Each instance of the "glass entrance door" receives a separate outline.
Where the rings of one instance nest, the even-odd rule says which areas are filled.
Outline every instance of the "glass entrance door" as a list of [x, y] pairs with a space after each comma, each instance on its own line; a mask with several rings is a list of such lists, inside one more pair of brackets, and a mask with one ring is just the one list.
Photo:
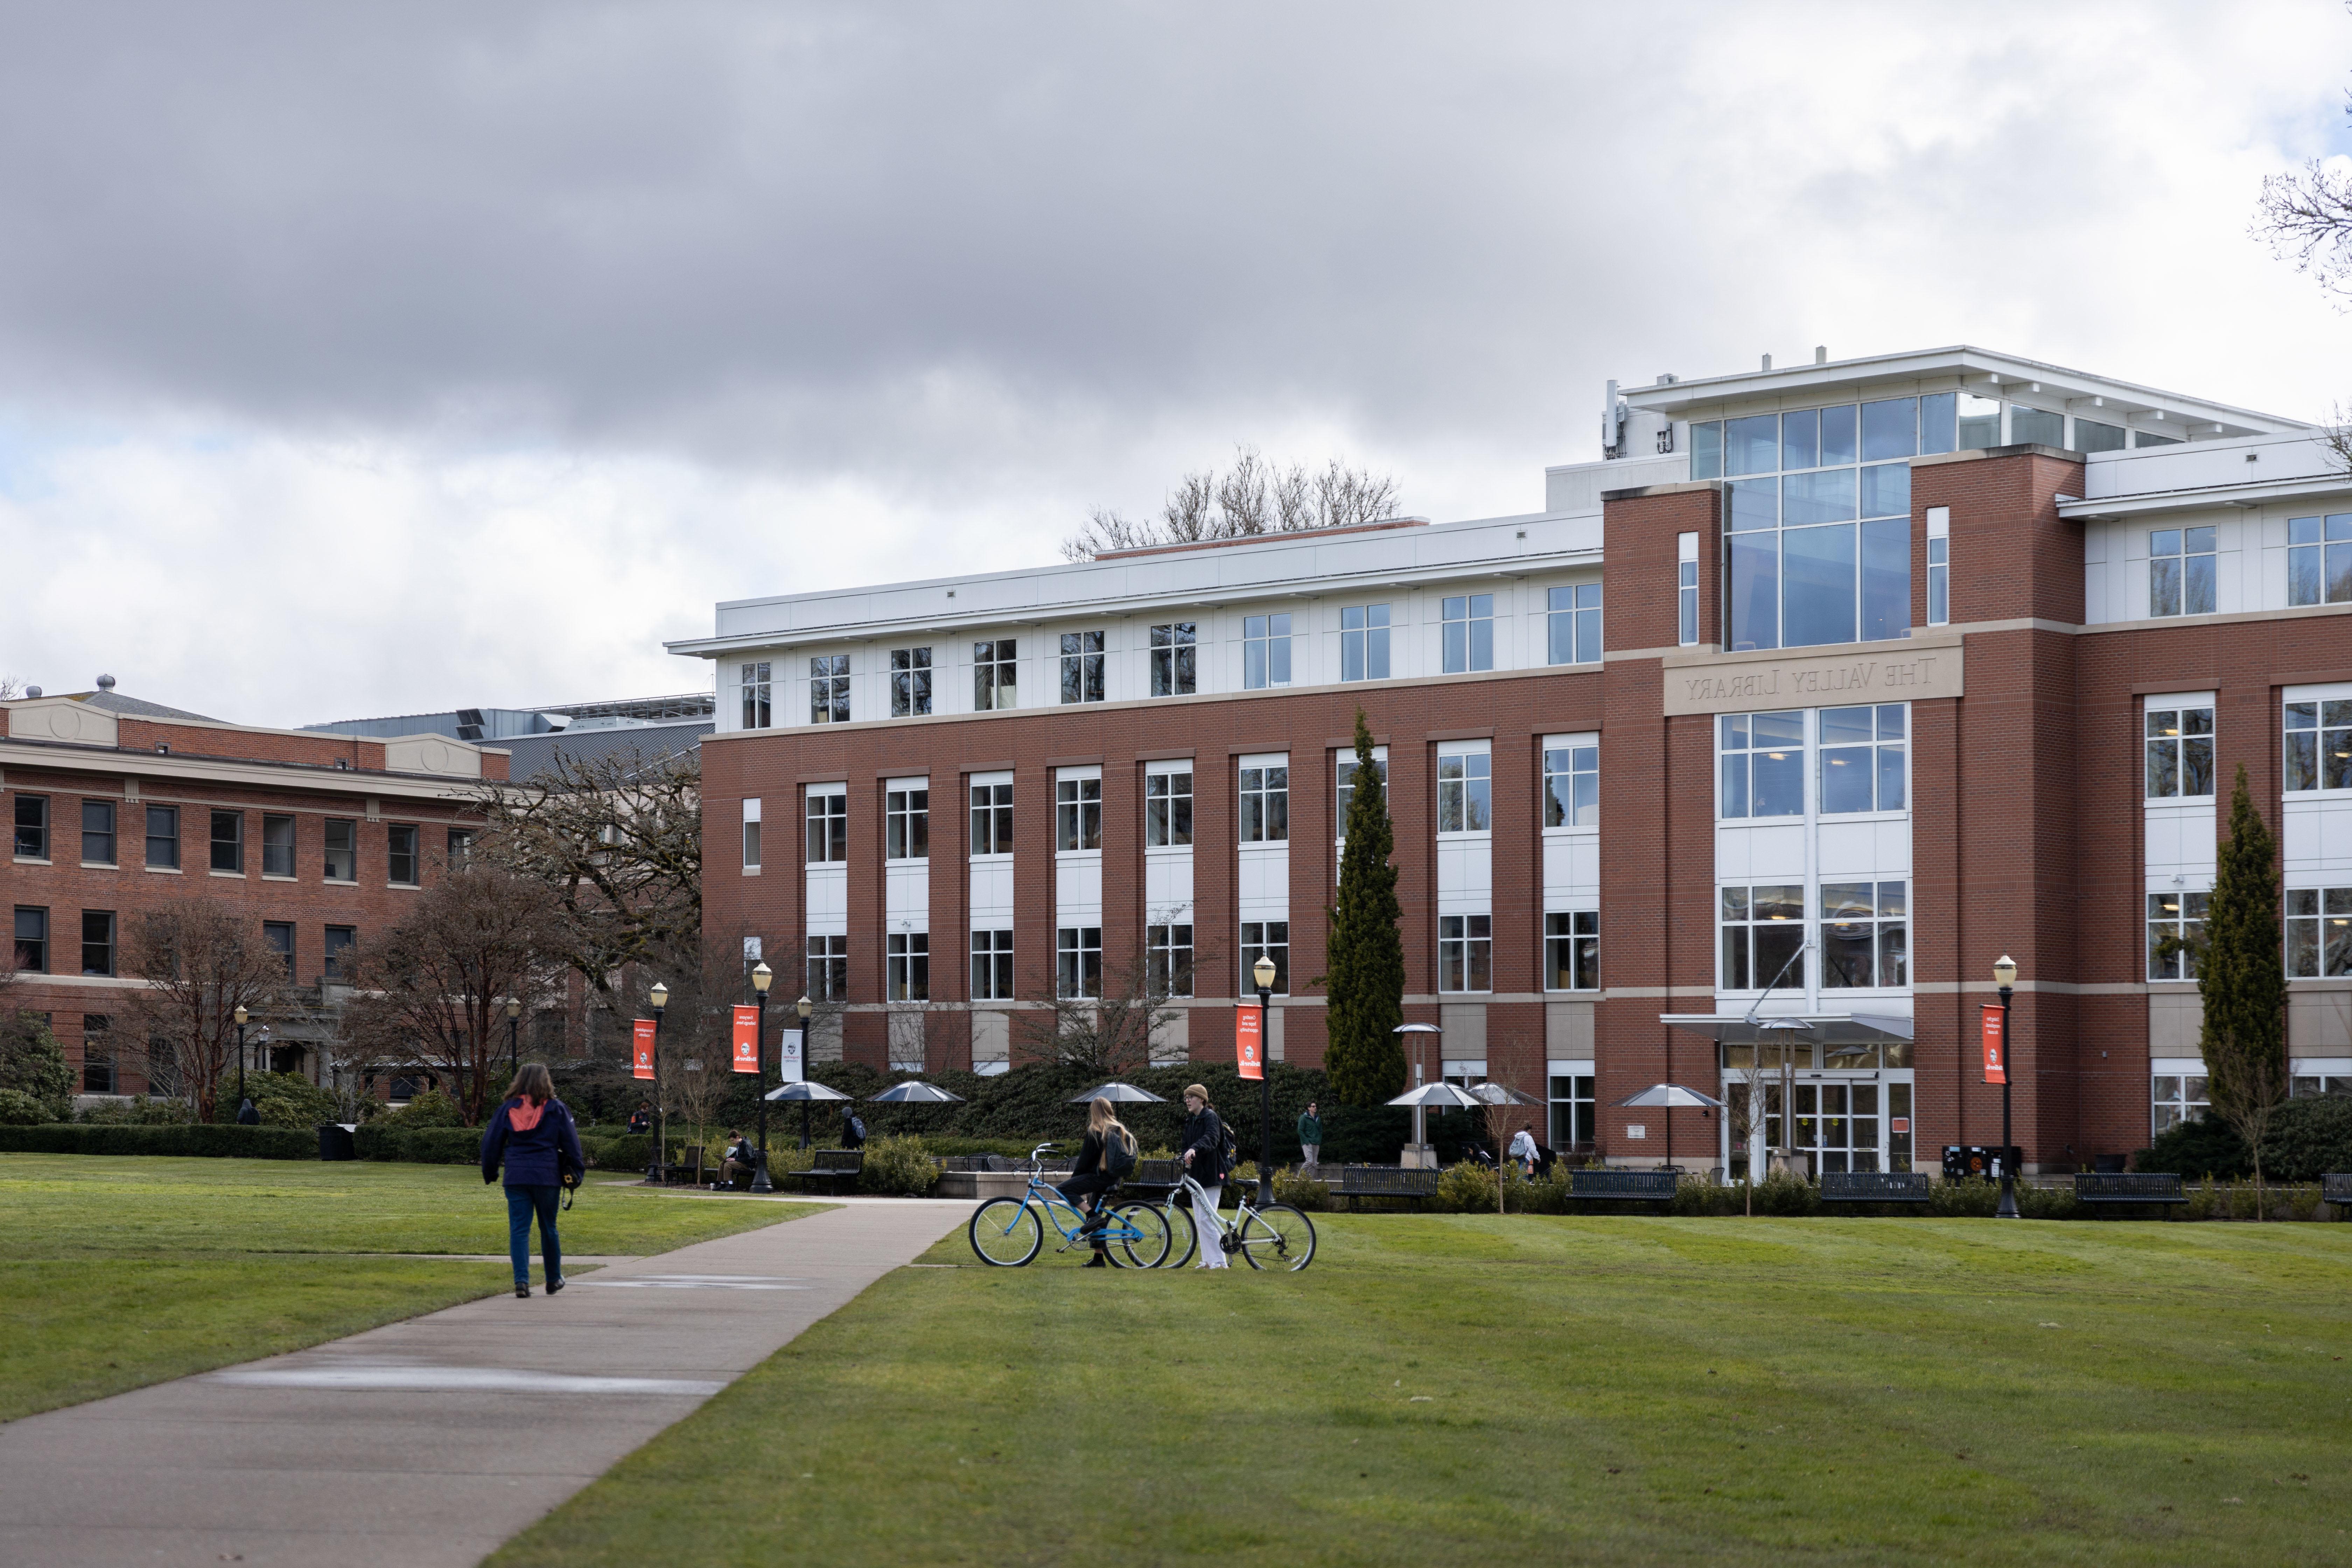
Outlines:
[[[1913, 1163], [1912, 1086], [1906, 1072], [1901, 1081], [1809, 1077], [1788, 1086], [1795, 1116], [1784, 1133], [1782, 1083], [1769, 1079], [1763, 1086], [1764, 1113], [1743, 1161], [1740, 1151], [1726, 1147], [1727, 1173], [1737, 1178], [1751, 1163], [1760, 1170], [1766, 1150], [1790, 1147], [1805, 1161], [1807, 1173], [1816, 1180], [1823, 1173], [1909, 1172]], [[1727, 1073], [1724, 1089], [1727, 1100], [1743, 1091], [1738, 1075]], [[1727, 1136], [1731, 1117], [1725, 1117]]]

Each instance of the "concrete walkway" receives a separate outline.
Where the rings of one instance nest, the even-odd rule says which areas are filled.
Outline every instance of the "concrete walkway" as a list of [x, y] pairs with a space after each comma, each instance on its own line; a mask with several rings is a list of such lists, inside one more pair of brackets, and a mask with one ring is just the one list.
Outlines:
[[35, 1568], [127, 1564], [397, 1564], [415, 1568], [473, 1564], [815, 1322], [965, 1222], [969, 1203], [853, 1198], [831, 1212], [578, 1275], [560, 1295], [482, 1300], [310, 1349], [0, 1425], [0, 1564]]

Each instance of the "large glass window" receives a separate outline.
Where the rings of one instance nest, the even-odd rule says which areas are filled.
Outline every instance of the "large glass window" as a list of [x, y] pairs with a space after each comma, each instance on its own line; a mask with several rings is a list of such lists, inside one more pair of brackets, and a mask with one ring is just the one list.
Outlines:
[[154, 868], [176, 868], [180, 867], [179, 809], [173, 806], [147, 806], [145, 810], [146, 835], [145, 865]]
[[1254, 972], [1258, 957], [1265, 956], [1275, 965], [1276, 976], [1272, 991], [1276, 994], [1289, 994], [1288, 965], [1289, 947], [1287, 921], [1244, 921], [1241, 926], [1241, 994], [1254, 997], [1256, 986]]
[[1439, 917], [1439, 988], [1441, 992], [1485, 992], [1492, 990], [1492, 963], [1491, 917], [1487, 915], [1454, 915]]
[[421, 879], [420, 830], [416, 825], [394, 823], [386, 826], [387, 858], [387, 880], [394, 885], [417, 886]]
[[1590, 1074], [1551, 1075], [1549, 1079], [1549, 1143], [1555, 1151], [1570, 1152], [1591, 1149], [1596, 1137], [1596, 1078]]
[[1776, 416], [1758, 416], [1725, 423], [1725, 473], [1734, 478], [1726, 493], [1727, 641], [1735, 649], [1812, 646], [1907, 636], [1910, 612], [1909, 459], [1921, 450], [1919, 398], [1899, 398]]
[[14, 909], [15, 964], [19, 971], [34, 973], [47, 973], [48, 968], [48, 911], [46, 908], [19, 906]]
[[1145, 840], [1147, 847], [1189, 847], [1192, 840], [1192, 774], [1188, 767], [1182, 771], [1148, 772], [1145, 778]]
[[851, 715], [849, 655], [813, 656], [810, 660], [810, 711], [812, 723], [848, 722]]
[[82, 1089], [84, 1093], [112, 1094], [120, 1090], [118, 1067], [113, 1055], [111, 1037], [111, 1016], [107, 1015], [85, 1014], [82, 1020], [83, 1035], [83, 1061]]
[[1906, 795], [1905, 739], [1906, 709], [1901, 703], [1869, 707], [1822, 710], [1820, 721], [1820, 810], [1823, 815], [1904, 809]]
[[2204, 1116], [2210, 1109], [2207, 1079], [2202, 1075], [2151, 1075], [2151, 1134], [2159, 1134], [2182, 1122]]
[[2216, 528], [2209, 526], [2149, 531], [2150, 616], [2158, 617], [2215, 613], [2217, 583]]
[[1287, 686], [1291, 681], [1291, 616], [1286, 613], [1244, 617], [1244, 687], [1248, 690]]
[[296, 819], [289, 815], [265, 814], [262, 820], [262, 870], [265, 877], [293, 878], [296, 874], [295, 846]]
[[1010, 929], [973, 930], [971, 943], [973, 1000], [1008, 1000], [1013, 997], [1013, 931]]
[[2288, 598], [2291, 605], [2352, 603], [2352, 514], [2333, 514], [2325, 516], [2291, 519], [2288, 525]]
[[210, 870], [240, 874], [244, 869], [244, 815], [236, 811], [213, 810], [210, 814]]
[[1146, 944], [1147, 986], [1152, 996], [1188, 997], [1193, 993], [1193, 927], [1189, 923], [1148, 924]]
[[1801, 885], [1728, 886], [1720, 889], [1721, 957], [1719, 985], [1727, 991], [1802, 988], [1805, 979], [1799, 955], [1803, 949], [1806, 914], [1805, 889]]
[[1056, 781], [1056, 847], [1061, 851], [1099, 850], [1101, 847], [1101, 783], [1099, 778], [1065, 779]]
[[901, 787], [886, 791], [886, 858], [893, 860], [924, 860], [928, 858], [928, 787]]
[[1601, 584], [1592, 583], [1549, 589], [1547, 622], [1548, 662], [1551, 664], [1598, 663], [1601, 657]]
[[1804, 815], [1804, 713], [1790, 711], [1723, 716], [1719, 725], [1721, 769], [1721, 816], [1727, 819]]
[[772, 694], [771, 664], [767, 662], [747, 662], [740, 665], [740, 680], [742, 708], [742, 727], [747, 730], [770, 728], [772, 721]]
[[1547, 990], [1588, 990], [1599, 988], [1599, 911], [1593, 910], [1547, 913], [1545, 917], [1545, 985]]
[[929, 964], [928, 932], [890, 932], [886, 937], [886, 971], [887, 1000], [894, 1002], [919, 1002], [929, 1000], [928, 983]]
[[1491, 755], [1488, 752], [1451, 752], [1441, 750], [1438, 759], [1438, 830], [1440, 834], [1491, 831]]
[[81, 953], [80, 973], [86, 975], [110, 976], [116, 973], [116, 916], [113, 911], [84, 910], [81, 916]]
[[1443, 673], [1483, 671], [1493, 669], [1493, 595], [1475, 595], [1445, 597], [1442, 601]]
[[811, 789], [804, 799], [806, 864], [839, 864], [846, 861], [846, 792], [839, 789]]
[[974, 711], [1017, 708], [1017, 639], [1002, 638], [978, 641], [974, 644]]
[[2011, 444], [2035, 444], [2062, 448], [2064, 445], [2063, 434], [2064, 417], [2061, 415], [2021, 405], [2012, 405], [2011, 410]]
[[21, 794], [15, 795], [13, 856], [23, 858], [48, 859], [49, 817], [49, 800], [47, 796]]
[[2214, 710], [2209, 706], [2182, 709], [2150, 709], [2146, 712], [2147, 795], [2149, 799], [2211, 797], [2214, 794]]
[[1105, 633], [1099, 630], [1063, 634], [1060, 638], [1061, 701], [1066, 704], [1102, 701], [1106, 697], [1104, 662]]
[[1059, 928], [1056, 936], [1058, 995], [1066, 998], [1098, 998], [1103, 994], [1101, 928]]
[[2147, 923], [2148, 980], [2153, 981], [2195, 980], [2198, 975], [2198, 962], [2210, 900], [2209, 892], [2161, 892], [2147, 895]]
[[1239, 842], [1245, 844], [1287, 842], [1287, 767], [1283, 765], [1243, 767], [1240, 771], [1241, 810]]
[[1388, 679], [1391, 676], [1391, 606], [1385, 603], [1347, 607], [1341, 608], [1341, 680]]
[[1010, 854], [1013, 851], [1013, 784], [1005, 783], [973, 784], [971, 789], [971, 838], [970, 853], [975, 856]]
[[1548, 828], [1568, 826], [1596, 827], [1598, 820], [1598, 744], [1548, 748], [1543, 752], [1543, 826]]
[[2337, 889], [2290, 889], [2285, 893], [2286, 974], [2298, 979], [2352, 975], [2352, 888]]
[[357, 880], [356, 859], [357, 824], [354, 820], [329, 818], [323, 823], [323, 878], [329, 881], [353, 882]]
[[846, 1001], [848, 996], [846, 934], [812, 934], [806, 938], [807, 959], [807, 994], [813, 1001]]
[[1875, 882], [1824, 882], [1821, 889], [1822, 988], [1899, 987], [1907, 985], [1907, 882], [1895, 880]]
[[929, 715], [932, 710], [931, 670], [931, 648], [925, 647], [891, 650], [891, 710], [894, 717]]
[[2285, 761], [2284, 790], [2291, 792], [2352, 788], [2352, 700], [2286, 702], [2284, 718]]
[[1185, 622], [1153, 626], [1149, 629], [1150, 693], [1155, 697], [1194, 694], [1196, 688], [1197, 639], [1196, 623]]

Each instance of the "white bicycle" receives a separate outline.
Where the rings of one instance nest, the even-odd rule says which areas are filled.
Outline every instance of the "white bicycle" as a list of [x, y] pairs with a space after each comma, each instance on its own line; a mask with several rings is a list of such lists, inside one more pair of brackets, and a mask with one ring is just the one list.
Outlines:
[[1185, 1173], [1181, 1183], [1193, 1218], [1182, 1256], [1173, 1258], [1168, 1267], [1180, 1268], [1191, 1262], [1204, 1236], [1229, 1256], [1239, 1255], [1253, 1269], [1297, 1271], [1311, 1264], [1316, 1249], [1316, 1232], [1308, 1215], [1291, 1205], [1276, 1203], [1259, 1208], [1248, 1199], [1255, 1184], [1237, 1184], [1237, 1205], [1233, 1224], [1225, 1226], [1209, 1205], [1207, 1194], [1192, 1175]]

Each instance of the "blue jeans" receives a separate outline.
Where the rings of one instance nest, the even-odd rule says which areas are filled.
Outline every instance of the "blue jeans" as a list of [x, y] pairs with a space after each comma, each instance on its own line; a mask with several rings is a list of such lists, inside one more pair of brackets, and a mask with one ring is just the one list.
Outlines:
[[551, 1281], [562, 1279], [561, 1254], [557, 1227], [558, 1205], [562, 1188], [554, 1184], [508, 1184], [505, 1189], [509, 1215], [510, 1254], [517, 1284], [528, 1285], [530, 1228], [534, 1212], [538, 1220], [542, 1244], [545, 1280]]

